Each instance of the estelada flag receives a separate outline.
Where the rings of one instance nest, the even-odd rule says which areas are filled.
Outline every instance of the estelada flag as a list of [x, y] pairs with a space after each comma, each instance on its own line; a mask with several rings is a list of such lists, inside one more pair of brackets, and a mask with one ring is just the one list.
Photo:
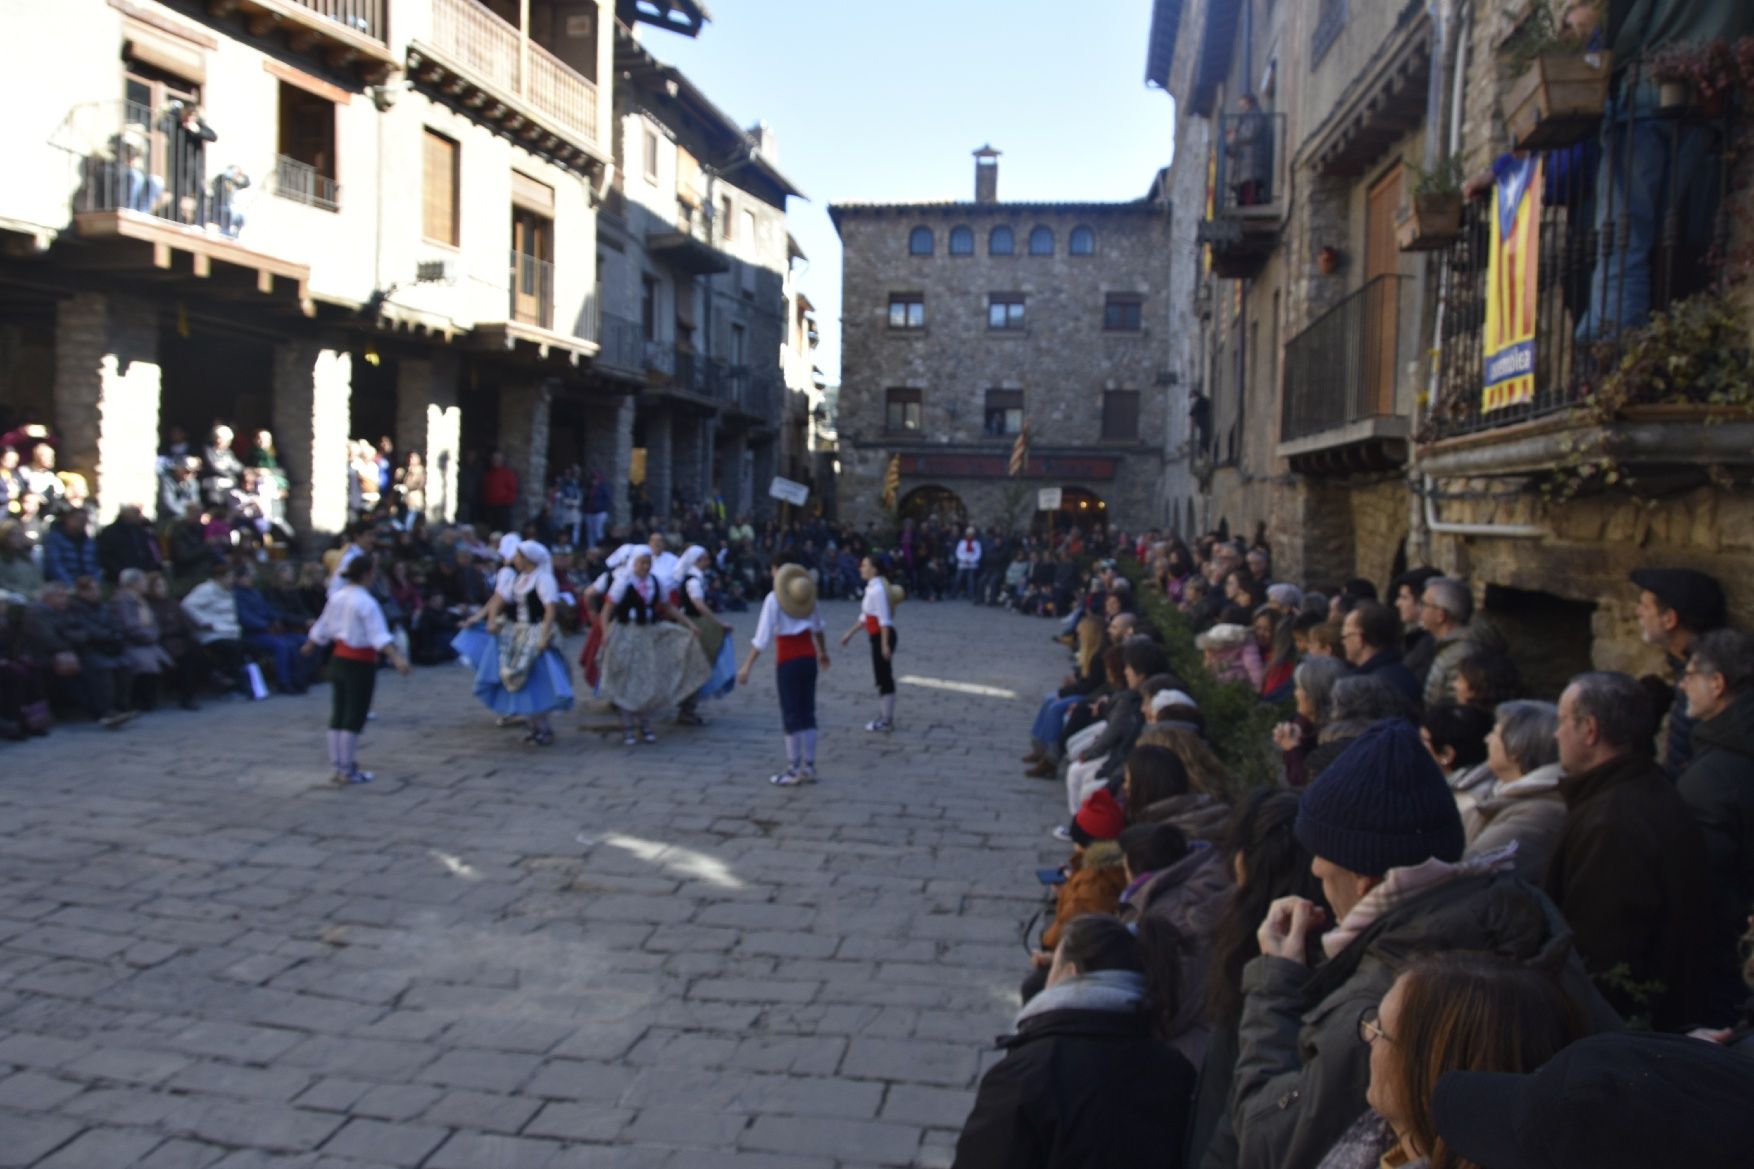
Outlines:
[[1539, 222], [1541, 205], [1542, 162], [1532, 159], [1502, 159], [1497, 167], [1490, 224], [1487, 303], [1484, 342], [1482, 413], [1533, 402], [1535, 392], [1535, 341], [1538, 289]]
[[885, 474], [883, 490], [883, 497], [884, 505], [887, 510], [894, 510], [897, 504], [901, 475], [901, 457], [899, 452], [891, 455]]
[[1024, 474], [1028, 465], [1030, 451], [1029, 424], [1025, 422], [1014, 442], [1009, 464], [1009, 476], [1014, 477]]

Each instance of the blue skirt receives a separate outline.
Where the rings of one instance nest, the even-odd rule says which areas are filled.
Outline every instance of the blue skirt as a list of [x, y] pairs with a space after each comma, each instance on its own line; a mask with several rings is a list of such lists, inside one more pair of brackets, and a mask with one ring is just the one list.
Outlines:
[[709, 699], [725, 697], [734, 689], [737, 671], [737, 664], [732, 639], [728, 635], [722, 642], [712, 673], [697, 695], [700, 699]]
[[574, 696], [566, 660], [550, 645], [531, 668], [525, 684], [517, 691], [507, 690], [500, 677], [497, 639], [480, 628], [473, 626], [458, 633], [451, 643], [462, 661], [474, 674], [473, 694], [489, 709], [502, 716], [529, 716], [572, 708]]

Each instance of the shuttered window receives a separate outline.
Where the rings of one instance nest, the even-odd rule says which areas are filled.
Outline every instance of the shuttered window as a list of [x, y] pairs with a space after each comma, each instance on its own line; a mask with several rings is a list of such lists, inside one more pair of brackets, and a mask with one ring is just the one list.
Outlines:
[[1107, 441], [1137, 441], [1139, 433], [1140, 396], [1137, 391], [1123, 390], [1110, 390], [1103, 393], [1102, 424], [1102, 438]]
[[423, 234], [428, 240], [454, 246], [460, 243], [458, 206], [459, 150], [457, 142], [427, 129], [424, 142], [423, 211]]

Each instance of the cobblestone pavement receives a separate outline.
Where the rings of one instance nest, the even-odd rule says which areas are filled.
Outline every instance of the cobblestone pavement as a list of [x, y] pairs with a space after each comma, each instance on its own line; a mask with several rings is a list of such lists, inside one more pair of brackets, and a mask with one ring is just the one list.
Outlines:
[[[708, 729], [665, 728], [656, 747], [578, 733], [578, 714], [558, 719], [561, 741], [547, 751], [523, 746], [471, 699], [460, 667], [384, 676], [361, 754], [378, 782], [340, 791], [323, 782], [327, 693], [152, 716], [113, 734], [77, 726], [0, 753], [0, 1166], [112, 1169], [692, 1167], [762, 1169], [945, 1165], [993, 1037], [1007, 1029], [1024, 964], [1018, 929], [1040, 900], [1031, 869], [1054, 858], [1055, 786], [1024, 778], [1016, 761], [1036, 699], [1065, 669], [1049, 623], [967, 606], [912, 604], [901, 610], [899, 733], [883, 738], [862, 731], [876, 704], [863, 635], [836, 655], [821, 692], [820, 785], [772, 789], [780, 742], [769, 657], [749, 689], [708, 707]], [[844, 603], [825, 606], [834, 637], [855, 618]], [[744, 644], [755, 615], [734, 616]]]

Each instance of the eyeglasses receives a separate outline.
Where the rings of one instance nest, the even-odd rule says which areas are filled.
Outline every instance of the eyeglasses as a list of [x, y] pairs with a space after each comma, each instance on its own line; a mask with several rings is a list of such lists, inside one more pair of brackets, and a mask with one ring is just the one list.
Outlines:
[[1373, 1006], [1366, 1009], [1360, 1016], [1358, 1023], [1358, 1033], [1360, 1041], [1367, 1047], [1373, 1046], [1377, 1039], [1391, 1044], [1394, 1040], [1380, 1025], [1380, 1007]]

